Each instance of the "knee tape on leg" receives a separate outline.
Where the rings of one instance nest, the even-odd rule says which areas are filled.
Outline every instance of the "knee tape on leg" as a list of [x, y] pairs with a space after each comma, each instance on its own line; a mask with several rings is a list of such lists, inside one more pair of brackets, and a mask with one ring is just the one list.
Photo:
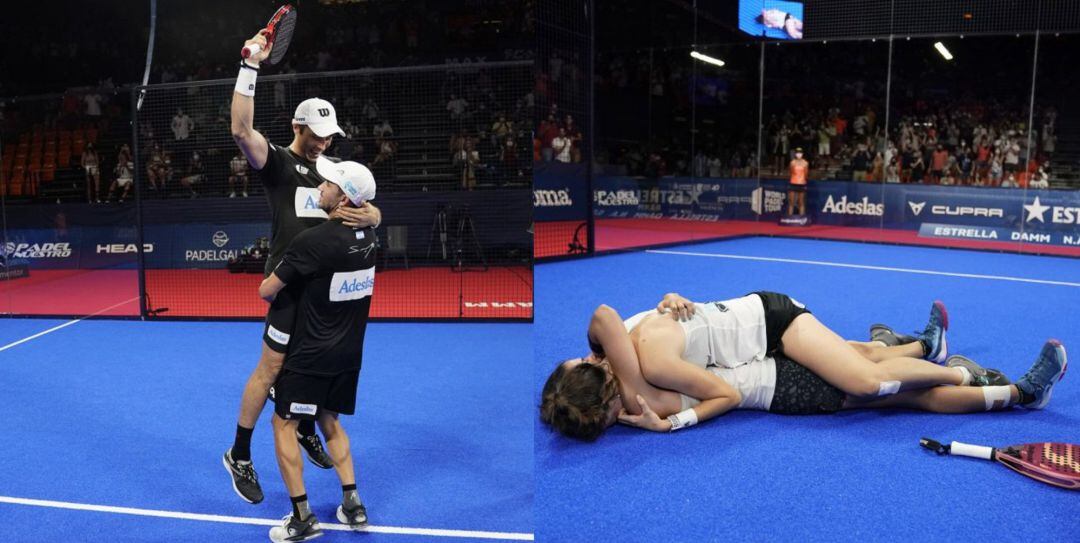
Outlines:
[[1009, 405], [1011, 398], [1011, 393], [1010, 386], [993, 386], [981, 387], [984, 397], [986, 411], [1003, 408]]
[[878, 396], [884, 396], [896, 394], [899, 390], [901, 385], [900, 381], [884, 381], [879, 384]]

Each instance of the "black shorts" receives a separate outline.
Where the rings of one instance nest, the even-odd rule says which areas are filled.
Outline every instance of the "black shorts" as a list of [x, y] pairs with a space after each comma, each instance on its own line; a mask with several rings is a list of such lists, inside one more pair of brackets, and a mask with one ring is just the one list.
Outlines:
[[313, 375], [298, 373], [283, 367], [270, 391], [269, 397], [275, 402], [275, 413], [282, 418], [288, 420], [315, 420], [325, 411], [350, 415], [355, 412], [355, 407], [359, 370], [350, 371], [331, 376]]
[[762, 299], [766, 324], [766, 333], [767, 337], [766, 354], [770, 356], [778, 352], [782, 352], [782, 344], [781, 339], [783, 334], [794, 319], [804, 313], [810, 313], [803, 304], [784, 294], [764, 291], [753, 292]]
[[287, 286], [280, 291], [268, 310], [265, 321], [263, 339], [265, 344], [272, 350], [282, 354], [287, 353], [289, 340], [293, 331], [301, 290], [293, 286]]
[[806, 192], [806, 184], [797, 184], [789, 183], [788, 188], [789, 191], [798, 192]]
[[832, 413], [840, 410], [847, 396], [843, 391], [835, 387], [802, 365], [782, 355], [774, 356], [776, 367], [776, 384], [769, 412], [778, 414], [799, 415]]

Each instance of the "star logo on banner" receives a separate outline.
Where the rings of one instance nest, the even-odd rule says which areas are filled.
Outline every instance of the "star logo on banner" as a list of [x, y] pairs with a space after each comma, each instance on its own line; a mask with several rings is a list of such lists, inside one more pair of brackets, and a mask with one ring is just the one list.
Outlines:
[[1044, 216], [1045, 212], [1050, 209], [1050, 206], [1042, 205], [1038, 196], [1036, 196], [1033, 204], [1027, 205], [1023, 205], [1024, 209], [1028, 212], [1028, 216], [1025, 222], [1030, 222], [1034, 219], [1036, 219], [1040, 222], [1045, 223]]

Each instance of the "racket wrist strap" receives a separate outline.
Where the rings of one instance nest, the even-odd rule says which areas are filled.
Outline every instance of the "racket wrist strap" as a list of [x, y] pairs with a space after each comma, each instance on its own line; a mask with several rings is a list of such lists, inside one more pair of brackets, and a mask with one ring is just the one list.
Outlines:
[[671, 424], [671, 431], [675, 431], [683, 428], [692, 426], [698, 423], [698, 418], [696, 412], [691, 408], [669, 416], [668, 419]]
[[239, 94], [250, 97], [254, 97], [257, 75], [257, 69], [251, 67], [242, 61], [234, 90]]

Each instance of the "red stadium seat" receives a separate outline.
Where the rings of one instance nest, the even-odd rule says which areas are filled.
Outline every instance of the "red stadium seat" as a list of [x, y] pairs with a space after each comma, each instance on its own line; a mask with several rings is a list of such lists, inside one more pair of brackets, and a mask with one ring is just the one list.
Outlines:
[[56, 165], [53, 163], [48, 163], [42, 168], [41, 173], [41, 178], [42, 182], [50, 182], [55, 179]]

